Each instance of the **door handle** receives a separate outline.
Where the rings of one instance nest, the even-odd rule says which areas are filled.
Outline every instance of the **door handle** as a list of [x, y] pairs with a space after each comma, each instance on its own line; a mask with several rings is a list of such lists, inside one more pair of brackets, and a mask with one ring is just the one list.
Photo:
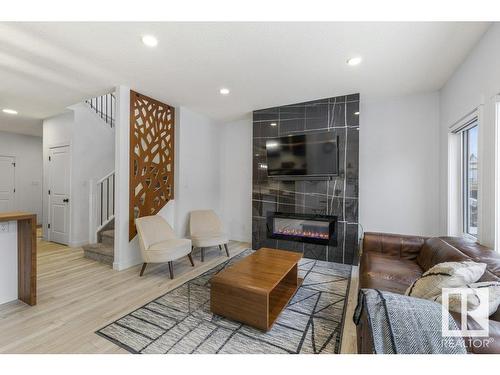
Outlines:
[[63, 199], [64, 204], [65, 203], [68, 203], [69, 201], [69, 199], [67, 198], [65, 199]]

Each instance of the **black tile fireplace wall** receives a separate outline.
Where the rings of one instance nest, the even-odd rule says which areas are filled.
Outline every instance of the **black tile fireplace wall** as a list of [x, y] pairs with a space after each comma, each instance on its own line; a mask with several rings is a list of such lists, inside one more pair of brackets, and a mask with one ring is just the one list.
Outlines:
[[[356, 265], [358, 249], [358, 214], [359, 140], [359, 94], [354, 94], [254, 111], [253, 116], [253, 183], [252, 206], [252, 248], [269, 247], [304, 252], [304, 257]], [[278, 180], [267, 177], [266, 151], [265, 147], [266, 139], [275, 137], [316, 132], [322, 132], [332, 130], [339, 138], [339, 175], [329, 180]], [[337, 226], [338, 246], [329, 246], [272, 239], [267, 237], [266, 217], [271, 212], [310, 214], [336, 215], [338, 219]]]

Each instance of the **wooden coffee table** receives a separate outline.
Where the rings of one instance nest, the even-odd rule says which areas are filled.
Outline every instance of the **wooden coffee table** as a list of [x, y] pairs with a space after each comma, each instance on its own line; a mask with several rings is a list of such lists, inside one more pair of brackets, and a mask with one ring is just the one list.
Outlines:
[[281, 312], [288, 303], [302, 282], [302, 279], [298, 278], [298, 262], [303, 257], [301, 253], [265, 248], [261, 248], [251, 255], [246, 257], [213, 277], [211, 281], [211, 297], [210, 306], [213, 313], [241, 322], [265, 331], [269, 330]]

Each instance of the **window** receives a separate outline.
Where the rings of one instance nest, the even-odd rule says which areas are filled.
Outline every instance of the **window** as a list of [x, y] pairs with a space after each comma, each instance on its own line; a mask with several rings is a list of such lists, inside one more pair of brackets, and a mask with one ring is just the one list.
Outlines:
[[463, 202], [462, 206], [463, 222], [463, 233], [477, 238], [478, 234], [478, 129], [477, 119], [462, 131], [462, 158], [463, 156], [462, 169]]

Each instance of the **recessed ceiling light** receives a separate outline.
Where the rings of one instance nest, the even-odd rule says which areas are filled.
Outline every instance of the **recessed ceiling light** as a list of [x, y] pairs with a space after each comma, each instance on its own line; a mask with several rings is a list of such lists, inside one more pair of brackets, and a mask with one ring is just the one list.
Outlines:
[[145, 45], [149, 47], [153, 47], [157, 46], [158, 42], [157, 38], [155, 36], [151, 35], [145, 35], [143, 36], [142, 37], [142, 41]]
[[354, 115], [359, 115], [360, 114], [359, 110], [358, 112], [355, 112]]
[[15, 110], [11, 109], [3, 109], [2, 111], [5, 113], [13, 115], [17, 115], [19, 113]]
[[228, 95], [230, 92], [231, 91], [227, 88], [221, 88], [219, 91], [221, 95]]
[[273, 122], [269, 124], [271, 125], [270, 126], [274, 127], [277, 126], [277, 123]]
[[362, 60], [362, 58], [360, 57], [352, 57], [347, 60], [347, 64], [351, 66], [355, 66], [360, 64]]

